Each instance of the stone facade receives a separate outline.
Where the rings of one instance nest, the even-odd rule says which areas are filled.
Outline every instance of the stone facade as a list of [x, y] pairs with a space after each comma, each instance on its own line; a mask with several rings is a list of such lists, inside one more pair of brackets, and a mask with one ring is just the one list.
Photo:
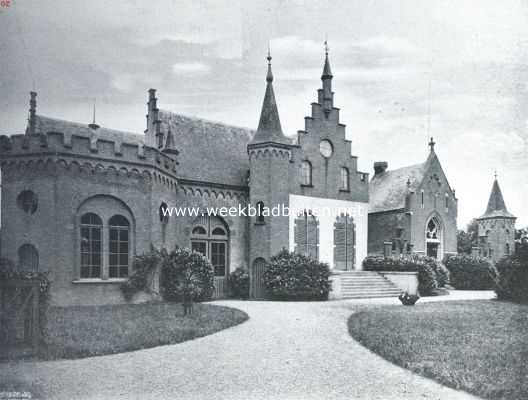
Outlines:
[[478, 251], [478, 255], [489, 258], [494, 263], [503, 257], [512, 254], [515, 249], [515, 225], [516, 217], [508, 211], [497, 179], [495, 179], [492, 188], [486, 211], [482, 216], [477, 219], [478, 225], [479, 246]]
[[373, 254], [385, 254], [384, 243], [391, 243], [390, 253], [394, 255], [413, 253], [429, 255], [441, 260], [447, 254], [457, 253], [457, 199], [454, 191], [450, 186], [441, 166], [440, 162], [434, 150], [434, 143], [431, 138], [430, 147], [430, 153], [425, 163], [387, 172], [388, 163], [384, 162], [375, 163], [375, 174], [370, 184], [370, 193], [371, 197], [368, 227], [368, 253]]

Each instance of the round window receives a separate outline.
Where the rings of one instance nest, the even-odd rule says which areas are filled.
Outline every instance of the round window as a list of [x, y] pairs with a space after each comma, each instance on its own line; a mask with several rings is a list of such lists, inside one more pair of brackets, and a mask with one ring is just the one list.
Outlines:
[[29, 190], [24, 190], [18, 195], [17, 200], [17, 205], [20, 209], [29, 214], [35, 213], [38, 207], [38, 200], [37, 196], [33, 191]]
[[332, 155], [333, 151], [333, 147], [330, 141], [326, 140], [322, 140], [320, 143], [320, 152], [323, 157], [328, 158]]

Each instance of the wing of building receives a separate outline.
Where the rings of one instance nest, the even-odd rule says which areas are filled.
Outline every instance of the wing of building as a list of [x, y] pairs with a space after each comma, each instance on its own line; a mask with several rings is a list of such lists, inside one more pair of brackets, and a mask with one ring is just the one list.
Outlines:
[[413, 253], [424, 254], [441, 260], [445, 254], [453, 254], [457, 252], [457, 198], [446, 177], [434, 149], [435, 142], [431, 138], [429, 155], [424, 163], [388, 171], [388, 162], [378, 162], [374, 164], [375, 173], [370, 183], [370, 203], [368, 237], [368, 250], [370, 254], [395, 255]]

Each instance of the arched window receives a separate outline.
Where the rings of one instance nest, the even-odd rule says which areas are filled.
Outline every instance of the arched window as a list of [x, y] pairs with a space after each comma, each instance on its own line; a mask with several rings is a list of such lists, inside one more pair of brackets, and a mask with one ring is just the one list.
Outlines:
[[426, 235], [427, 239], [439, 239], [439, 227], [437, 222], [433, 217], [429, 222], [427, 226], [427, 230]]
[[101, 234], [102, 230], [102, 222], [99, 216], [93, 213], [87, 213], [81, 216], [80, 239], [80, 247], [81, 259], [80, 278], [100, 278], [102, 261], [101, 253], [102, 249], [101, 242], [102, 238]]
[[349, 190], [349, 172], [348, 168], [344, 167], [342, 167], [341, 170], [341, 190]]
[[17, 197], [17, 206], [27, 214], [31, 214], [35, 213], [38, 207], [38, 200], [37, 196], [33, 191], [29, 190], [23, 190]]
[[38, 272], [39, 259], [38, 252], [35, 247], [31, 244], [23, 244], [18, 250], [18, 265], [21, 270], [27, 271], [31, 271]]
[[301, 184], [304, 185], [308, 186], [312, 185], [312, 166], [310, 162], [306, 160], [302, 161], [301, 168]]
[[505, 255], [510, 255], [510, 245], [511, 244], [507, 243], [505, 245]]
[[260, 224], [263, 224], [265, 221], [263, 213], [264, 207], [264, 203], [261, 201], [257, 203], [257, 213], [256, 222]]
[[422, 190], [421, 193], [421, 207], [423, 210], [424, 206], [424, 190]]
[[449, 208], [449, 196], [446, 192], [445, 197], [445, 208], [447, 212]]
[[228, 265], [228, 249], [229, 239], [227, 225], [218, 217], [210, 217], [205, 214], [195, 219], [191, 232], [191, 249], [196, 252], [200, 253], [209, 259], [214, 269], [214, 273], [216, 277], [225, 277], [229, 274]]
[[109, 219], [109, 278], [123, 278], [128, 276], [129, 264], [130, 232], [130, 225], [128, 220], [124, 216], [116, 215]]
[[159, 214], [160, 222], [165, 223], [167, 223], [169, 219], [168, 209], [169, 209], [168, 205], [164, 202], [163, 201], [160, 205], [159, 210]]
[[334, 268], [340, 270], [351, 270], [354, 268], [355, 258], [355, 225], [352, 217], [348, 215], [342, 215], [337, 217], [334, 226]]
[[302, 254], [317, 260], [319, 256], [318, 250], [319, 240], [319, 223], [316, 217], [312, 215], [309, 211], [305, 211], [295, 219], [294, 231], [295, 251], [300, 254]]

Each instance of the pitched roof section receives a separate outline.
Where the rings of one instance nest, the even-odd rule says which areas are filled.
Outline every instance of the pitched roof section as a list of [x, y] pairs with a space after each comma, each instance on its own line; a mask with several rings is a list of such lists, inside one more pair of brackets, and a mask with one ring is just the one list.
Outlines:
[[39, 115], [35, 115], [35, 132], [37, 133], [58, 132], [66, 134], [70, 134], [78, 136], [92, 138], [94, 134], [98, 138], [110, 140], [110, 141], [123, 142], [135, 144], [145, 144], [146, 139], [144, 135], [130, 132], [109, 129], [102, 127], [95, 129], [90, 128], [88, 124], [85, 124], [47, 117]]
[[249, 129], [231, 126], [219, 123], [182, 115], [164, 110], [159, 110], [159, 118], [161, 122], [161, 129], [166, 135], [170, 127], [172, 139], [175, 149], [179, 151], [177, 159], [179, 164], [178, 169], [179, 176], [186, 179], [203, 181], [207, 182], [240, 186], [247, 186], [246, 175], [249, 168], [249, 162], [247, 154], [247, 146], [255, 132]]
[[423, 180], [427, 166], [427, 162], [423, 163], [388, 171], [375, 175], [371, 180], [369, 186], [370, 208], [369, 212], [380, 212], [401, 209], [405, 207], [405, 200], [408, 188], [407, 181], [410, 181], [409, 189], [414, 192]]
[[497, 217], [510, 218], [517, 218], [507, 210], [503, 196], [497, 179], [495, 179], [490, 196], [485, 214], [478, 219], [493, 218]]
[[271, 68], [271, 56], [268, 55], [268, 70], [266, 78], [267, 83], [258, 128], [250, 144], [268, 143], [291, 144], [291, 141], [285, 137], [282, 130], [276, 102], [272, 83], [273, 81], [273, 76]]

